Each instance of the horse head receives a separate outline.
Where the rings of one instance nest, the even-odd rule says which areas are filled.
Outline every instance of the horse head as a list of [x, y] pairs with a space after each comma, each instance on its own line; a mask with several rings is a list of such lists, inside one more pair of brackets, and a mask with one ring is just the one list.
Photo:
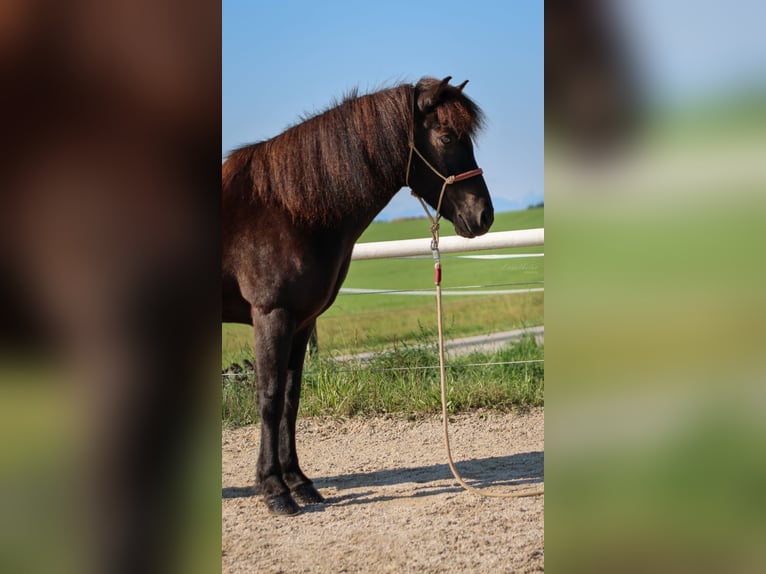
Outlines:
[[422, 78], [414, 88], [413, 123], [407, 179], [408, 186], [440, 214], [453, 223], [456, 232], [463, 237], [474, 237], [486, 233], [494, 220], [494, 211], [488, 189], [474, 156], [472, 138], [482, 126], [483, 115], [478, 106], [462, 93], [467, 81], [458, 86], [450, 86], [448, 77], [440, 81], [432, 78]]

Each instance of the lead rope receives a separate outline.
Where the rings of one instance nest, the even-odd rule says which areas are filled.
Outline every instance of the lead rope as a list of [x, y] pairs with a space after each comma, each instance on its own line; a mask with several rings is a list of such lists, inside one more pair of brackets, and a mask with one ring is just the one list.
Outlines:
[[[432, 224], [432, 240], [431, 247], [434, 259], [434, 279], [436, 287], [438, 337], [439, 351], [440, 384], [441, 388], [442, 416], [444, 443], [450, 469], [455, 479], [464, 489], [481, 496], [499, 498], [517, 498], [544, 495], [544, 489], [519, 492], [496, 493], [478, 489], [465, 482], [455, 467], [451, 452], [449, 436], [446, 383], [445, 351], [443, 329], [443, 311], [441, 281], [442, 277], [439, 248], [438, 223], [439, 213], [437, 212], [435, 232]], [[424, 204], [426, 212], [431, 220], [434, 221]]]
[[431, 248], [434, 260], [434, 279], [436, 288], [438, 339], [443, 431], [445, 448], [449, 467], [455, 479], [465, 490], [481, 496], [499, 498], [517, 498], [544, 495], [544, 488], [530, 491], [501, 493], [487, 492], [476, 488], [465, 482], [455, 467], [451, 452], [449, 437], [447, 402], [445, 356], [443, 328], [443, 311], [441, 281], [442, 276], [439, 247], [439, 224], [441, 205], [447, 185], [482, 173], [482, 169], [477, 169], [454, 176], [445, 177], [427, 161], [425, 157], [415, 148], [414, 143], [410, 137], [406, 177], [406, 184], [409, 188], [409, 175], [413, 151], [418, 155], [425, 164], [430, 169], [444, 181], [438, 200], [435, 217], [431, 215], [425, 202], [421, 196], [412, 191], [412, 195], [416, 197], [420, 202], [431, 223], [430, 229], [432, 236]]

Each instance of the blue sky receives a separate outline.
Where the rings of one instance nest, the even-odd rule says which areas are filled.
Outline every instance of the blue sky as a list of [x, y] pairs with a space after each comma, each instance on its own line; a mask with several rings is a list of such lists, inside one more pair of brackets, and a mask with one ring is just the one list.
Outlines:
[[[534, 0], [482, 1], [391, 1], [385, 2], [321, 1], [223, 1], [222, 155], [240, 145], [272, 137], [299, 120], [300, 115], [322, 109], [355, 86], [367, 92], [402, 81], [415, 82], [422, 76], [453, 76], [453, 82], [470, 81], [465, 91], [485, 110], [489, 124], [477, 141], [476, 155], [498, 210], [521, 209], [543, 200], [543, 80], [544, 50], [543, 1]], [[381, 219], [422, 214], [420, 204], [403, 190], [380, 215]]]

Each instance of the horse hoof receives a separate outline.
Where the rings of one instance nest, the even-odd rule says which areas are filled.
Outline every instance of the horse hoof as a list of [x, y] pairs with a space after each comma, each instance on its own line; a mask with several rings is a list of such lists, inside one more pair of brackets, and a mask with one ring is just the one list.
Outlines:
[[325, 502], [324, 498], [312, 484], [304, 484], [296, 486], [291, 492], [294, 498], [303, 504], [317, 504]]
[[301, 508], [293, 499], [289, 493], [284, 493], [282, 494], [276, 495], [264, 498], [265, 502], [270, 513], [274, 515], [283, 516], [288, 516], [297, 514], [301, 512]]

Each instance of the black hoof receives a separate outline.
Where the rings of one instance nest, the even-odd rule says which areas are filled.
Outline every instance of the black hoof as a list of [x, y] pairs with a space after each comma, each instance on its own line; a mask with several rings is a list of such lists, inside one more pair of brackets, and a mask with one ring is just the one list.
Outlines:
[[297, 486], [291, 491], [294, 498], [303, 504], [317, 504], [325, 502], [324, 498], [316, 489], [312, 484], [303, 484]]
[[295, 515], [301, 512], [301, 508], [293, 499], [289, 493], [280, 494], [268, 497], [263, 497], [270, 513], [274, 515], [285, 516]]

